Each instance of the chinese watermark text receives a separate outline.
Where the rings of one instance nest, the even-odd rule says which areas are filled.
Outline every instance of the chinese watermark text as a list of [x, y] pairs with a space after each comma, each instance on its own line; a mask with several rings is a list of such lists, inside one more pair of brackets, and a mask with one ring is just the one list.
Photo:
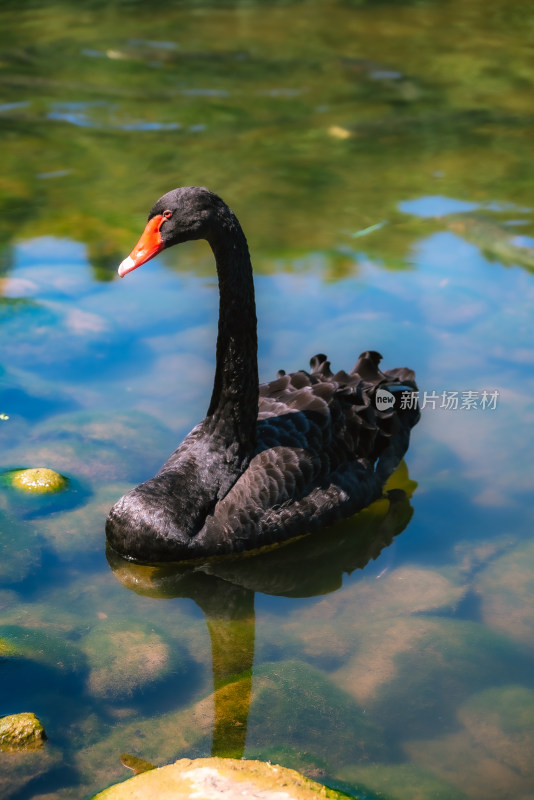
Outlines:
[[426, 408], [467, 411], [472, 410], [496, 410], [499, 394], [499, 390], [489, 391], [485, 390], [479, 391], [467, 390], [465, 391], [444, 391], [440, 392], [432, 391], [403, 391], [400, 398], [400, 410], [414, 409], [419, 405], [421, 410]]

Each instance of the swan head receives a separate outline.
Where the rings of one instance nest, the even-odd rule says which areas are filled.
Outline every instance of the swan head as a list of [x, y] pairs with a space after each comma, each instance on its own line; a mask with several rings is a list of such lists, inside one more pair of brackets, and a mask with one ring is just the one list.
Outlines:
[[119, 266], [118, 275], [122, 277], [148, 261], [164, 249], [176, 244], [195, 239], [209, 239], [216, 227], [226, 206], [218, 196], [203, 187], [182, 187], [171, 191], [159, 198], [150, 211], [147, 224], [138, 242], [130, 254]]

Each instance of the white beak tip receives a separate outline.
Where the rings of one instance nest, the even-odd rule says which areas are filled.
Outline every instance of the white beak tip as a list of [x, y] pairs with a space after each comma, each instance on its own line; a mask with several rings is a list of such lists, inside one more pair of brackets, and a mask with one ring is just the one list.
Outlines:
[[126, 257], [118, 267], [118, 275], [122, 278], [129, 272], [135, 268], [135, 263], [131, 256]]

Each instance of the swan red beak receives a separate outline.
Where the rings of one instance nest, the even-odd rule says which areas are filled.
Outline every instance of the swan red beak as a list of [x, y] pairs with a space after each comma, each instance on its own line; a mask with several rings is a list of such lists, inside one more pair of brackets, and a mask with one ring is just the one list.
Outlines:
[[166, 217], [160, 214], [153, 217], [147, 224], [137, 244], [130, 254], [120, 265], [118, 269], [119, 276], [123, 277], [127, 274], [151, 259], [164, 249], [165, 245], [161, 237], [160, 228]]

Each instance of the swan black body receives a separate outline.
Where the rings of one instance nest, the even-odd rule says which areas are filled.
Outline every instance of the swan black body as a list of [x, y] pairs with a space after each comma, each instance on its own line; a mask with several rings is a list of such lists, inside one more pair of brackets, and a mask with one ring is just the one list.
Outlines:
[[[420, 415], [415, 403], [400, 403], [400, 395], [416, 391], [413, 372], [405, 367], [382, 373], [379, 368], [381, 356], [372, 350], [362, 354], [351, 372], [332, 373], [326, 355], [313, 356], [308, 371], [280, 375], [271, 383], [258, 386], [256, 322], [252, 269], [245, 236], [234, 214], [219, 197], [202, 187], [186, 187], [169, 192], [155, 203], [143, 235], [129, 257], [118, 267], [121, 277], [150, 259], [164, 248], [191, 239], [206, 238], [214, 253], [219, 281], [220, 303], [214, 388], [206, 418], [195, 427], [155, 476], [127, 493], [111, 508], [105, 530], [110, 546], [125, 558], [148, 563], [180, 561], [254, 549], [290, 539], [355, 513], [379, 497], [386, 481], [408, 448], [410, 431]], [[393, 406], [381, 411], [376, 405], [376, 392], [385, 388], [396, 398]]]

